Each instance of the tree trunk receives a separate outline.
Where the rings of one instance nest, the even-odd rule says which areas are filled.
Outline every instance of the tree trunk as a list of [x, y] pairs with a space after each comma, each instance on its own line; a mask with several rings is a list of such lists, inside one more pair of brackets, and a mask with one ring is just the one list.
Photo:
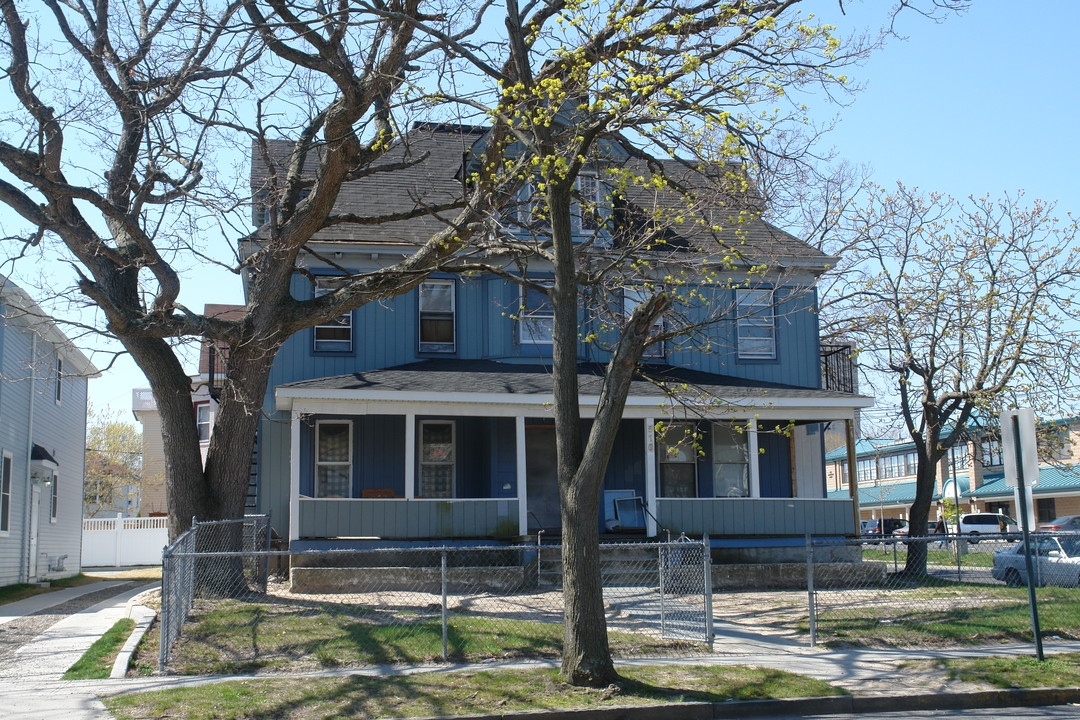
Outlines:
[[[909, 512], [909, 536], [923, 537], [926, 533], [927, 523], [937, 477], [937, 462], [940, 458], [940, 451], [936, 453], [929, 448], [937, 448], [939, 438], [937, 433], [929, 429], [924, 437], [913, 436], [917, 446], [918, 460], [916, 479], [916, 495]], [[911, 542], [908, 547], [907, 557], [903, 575], [914, 578], [923, 578], [927, 573], [927, 542]]]

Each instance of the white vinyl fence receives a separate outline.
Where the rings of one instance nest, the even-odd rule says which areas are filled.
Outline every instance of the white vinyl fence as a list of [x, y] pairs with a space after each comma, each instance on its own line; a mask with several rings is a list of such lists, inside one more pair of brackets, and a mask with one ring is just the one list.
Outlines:
[[111, 567], [161, 564], [162, 549], [168, 544], [167, 517], [126, 518], [119, 517], [108, 519], [84, 519], [82, 535], [82, 567]]

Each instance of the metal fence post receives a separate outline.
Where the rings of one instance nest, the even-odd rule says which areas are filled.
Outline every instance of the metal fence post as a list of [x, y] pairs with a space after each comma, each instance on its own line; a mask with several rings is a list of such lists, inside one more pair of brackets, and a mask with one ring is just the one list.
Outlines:
[[170, 597], [172, 574], [170, 545], [162, 549], [162, 591], [161, 614], [159, 626], [159, 672], [164, 672], [167, 659], [167, 648], [168, 638], [170, 634], [167, 630], [170, 625], [171, 619], [170, 615], [171, 607]]
[[447, 551], [444, 549], [441, 553], [441, 620], [442, 642], [442, 656], [444, 661], [448, 659], [448, 634], [447, 601]]
[[815, 596], [814, 573], [814, 554], [811, 534], [807, 533], [805, 537], [807, 565], [807, 581], [810, 647], [816, 647], [816, 615]]
[[667, 551], [663, 543], [658, 549], [659, 556], [658, 569], [661, 633], [661, 638], [666, 638], [666, 615], [665, 592], [665, 564], [667, 556]]
[[713, 650], [714, 640], [714, 632], [712, 598], [711, 555], [711, 549], [708, 533], [704, 533], [702, 538], [703, 556], [703, 587], [705, 620], [705, 640], [710, 652]]

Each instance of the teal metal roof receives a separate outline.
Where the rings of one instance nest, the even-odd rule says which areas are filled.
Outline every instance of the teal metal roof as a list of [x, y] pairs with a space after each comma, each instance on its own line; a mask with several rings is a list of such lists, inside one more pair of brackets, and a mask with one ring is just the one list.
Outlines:
[[[916, 482], [912, 481], [896, 483], [883, 483], [876, 485], [859, 485], [859, 501], [861, 506], [909, 504], [914, 502], [916, 490]], [[831, 499], [841, 499], [849, 497], [848, 489], [843, 489], [830, 491], [827, 496]], [[962, 497], [967, 497], [968, 479], [964, 474], [957, 477]], [[941, 493], [935, 492], [932, 500], [937, 501], [942, 499]], [[945, 484], [951, 481], [946, 479]]]
[[[1080, 463], [1066, 466], [1045, 466], [1040, 468], [1039, 479], [1032, 489], [1035, 495], [1067, 491], [1080, 491]], [[970, 492], [964, 493], [964, 497], [977, 497], [1009, 496], [1013, 495], [1013, 488], [1006, 485], [1003, 472], [987, 473], [984, 477], [984, 484]]]

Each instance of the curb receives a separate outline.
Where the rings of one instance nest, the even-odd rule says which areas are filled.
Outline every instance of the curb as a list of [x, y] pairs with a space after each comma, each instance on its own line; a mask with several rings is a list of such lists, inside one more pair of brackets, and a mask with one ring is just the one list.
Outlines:
[[712, 703], [692, 702], [664, 705], [644, 705], [553, 711], [526, 711], [494, 715], [485, 714], [433, 717], [413, 720], [538, 720], [652, 720], [661, 715], [666, 720], [718, 720], [728, 718], [780, 715], [799, 715], [866, 714], [923, 710], [952, 710], [1060, 705], [1080, 703], [1080, 688], [1040, 688], [1036, 689], [1007, 689], [948, 694], [881, 696], [853, 696], [847, 695], [768, 700], [733, 701]]
[[127, 617], [134, 619], [137, 623], [115, 659], [110, 675], [110, 679], [121, 679], [125, 677], [129, 668], [132, 656], [135, 650], [157, 615], [156, 611], [135, 602], [139, 596], [129, 601]]

